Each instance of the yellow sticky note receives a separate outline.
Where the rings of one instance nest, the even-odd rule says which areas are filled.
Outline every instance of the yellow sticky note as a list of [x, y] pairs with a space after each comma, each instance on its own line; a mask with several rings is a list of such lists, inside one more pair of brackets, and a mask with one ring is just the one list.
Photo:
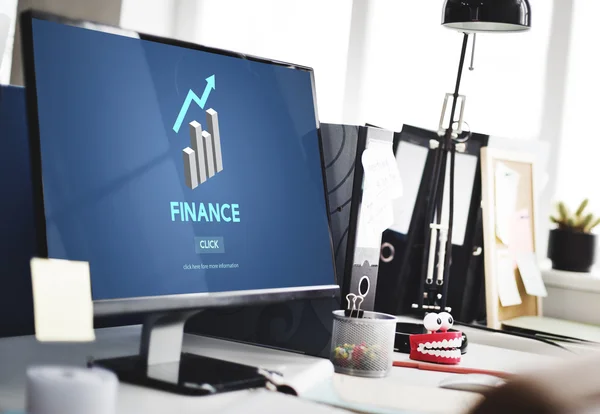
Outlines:
[[30, 262], [32, 282], [36, 339], [42, 342], [78, 342], [95, 341], [95, 336], [93, 326], [93, 305], [92, 301], [89, 263], [56, 259], [48, 259], [34, 258]]

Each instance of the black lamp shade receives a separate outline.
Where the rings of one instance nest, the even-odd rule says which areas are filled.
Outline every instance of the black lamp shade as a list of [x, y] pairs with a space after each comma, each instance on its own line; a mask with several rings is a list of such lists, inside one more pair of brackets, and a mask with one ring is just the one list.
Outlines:
[[466, 32], [504, 32], [528, 30], [531, 26], [531, 10], [528, 0], [446, 0], [443, 7], [442, 24], [446, 27]]

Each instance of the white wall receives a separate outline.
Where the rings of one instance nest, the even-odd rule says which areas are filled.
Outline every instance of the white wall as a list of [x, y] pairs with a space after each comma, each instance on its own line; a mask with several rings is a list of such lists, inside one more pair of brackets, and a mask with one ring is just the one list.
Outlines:
[[176, 0], [122, 0], [121, 7], [120, 26], [124, 28], [133, 30], [148, 34], [169, 37], [173, 37], [173, 17], [176, 4]]

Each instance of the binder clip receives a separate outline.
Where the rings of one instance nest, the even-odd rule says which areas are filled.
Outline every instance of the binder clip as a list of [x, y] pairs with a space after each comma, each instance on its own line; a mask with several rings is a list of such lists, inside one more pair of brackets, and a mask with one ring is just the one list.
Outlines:
[[259, 368], [258, 370], [258, 374], [265, 378], [265, 387], [270, 391], [279, 392], [285, 394], [297, 396], [299, 394], [291, 386], [285, 383], [283, 375], [277, 372]]
[[362, 318], [365, 312], [359, 308], [364, 300], [364, 296], [351, 293], [345, 296], [349, 305], [345, 311], [345, 316], [350, 318], [354, 317], [358, 318]]

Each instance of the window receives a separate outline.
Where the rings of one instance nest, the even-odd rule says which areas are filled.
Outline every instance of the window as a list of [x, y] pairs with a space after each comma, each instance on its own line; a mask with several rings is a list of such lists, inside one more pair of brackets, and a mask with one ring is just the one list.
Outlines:
[[588, 0], [574, 0], [573, 5], [572, 28], [568, 59], [566, 88], [560, 146], [556, 148], [558, 163], [556, 197], [574, 207], [585, 198], [590, 198], [590, 208], [600, 214], [600, 187], [597, 182], [600, 172], [599, 156], [600, 152], [600, 133], [597, 122], [600, 112], [600, 50], [594, 45], [600, 34], [600, 27], [597, 26], [595, 18], [600, 12], [600, 2]]

